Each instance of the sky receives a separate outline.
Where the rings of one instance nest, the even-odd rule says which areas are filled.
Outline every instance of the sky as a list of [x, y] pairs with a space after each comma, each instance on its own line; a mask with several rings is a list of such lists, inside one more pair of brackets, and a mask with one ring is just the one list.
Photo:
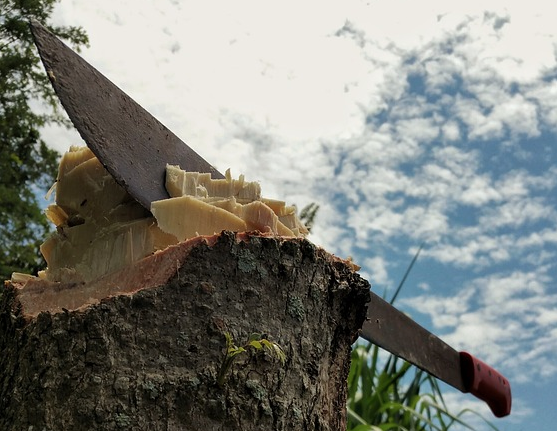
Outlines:
[[[552, 430], [557, 419], [557, 194], [557, 48], [556, 7], [545, 1], [346, 1], [214, 1], [194, 2], [174, 0], [62, 0], [53, 13], [52, 24], [82, 25], [90, 37], [90, 47], [81, 51], [84, 57], [216, 167], [260, 182], [265, 196], [282, 199], [302, 207], [313, 201], [321, 206], [310, 239], [336, 255], [353, 258], [376, 293], [391, 295], [419, 246], [425, 245], [395, 305], [458, 350], [467, 350], [508, 376], [513, 390], [513, 411], [510, 417], [493, 422], [502, 430]], [[50, 145], [62, 152], [81, 141], [76, 132], [50, 128], [44, 131]], [[456, 409], [471, 407], [494, 419], [484, 403], [446, 387], [446, 399]]]

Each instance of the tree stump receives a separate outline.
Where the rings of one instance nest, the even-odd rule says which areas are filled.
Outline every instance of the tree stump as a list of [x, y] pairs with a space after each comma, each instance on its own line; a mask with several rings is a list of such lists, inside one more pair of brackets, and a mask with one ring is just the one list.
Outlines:
[[[64, 285], [35, 281], [22, 285], [8, 282], [0, 292], [0, 430], [341, 430], [346, 428], [345, 406], [351, 347], [364, 320], [369, 296], [369, 284], [354, 272], [350, 264], [329, 254], [306, 240], [224, 232], [213, 237], [205, 237], [182, 243], [142, 260], [132, 267], [88, 285]], [[281, 346], [287, 358], [284, 364], [265, 353], [251, 348], [237, 356], [220, 383], [218, 378], [226, 353], [226, 334], [230, 334], [238, 346], [246, 344], [252, 333], [258, 333]]]

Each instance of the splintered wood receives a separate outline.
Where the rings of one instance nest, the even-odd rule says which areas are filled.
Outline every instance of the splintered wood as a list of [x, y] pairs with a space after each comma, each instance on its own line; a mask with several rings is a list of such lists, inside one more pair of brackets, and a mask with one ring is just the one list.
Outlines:
[[[148, 256], [169, 246], [200, 235], [211, 235], [226, 230], [238, 232], [254, 231], [287, 237], [304, 237], [308, 232], [296, 215], [295, 207], [287, 206], [285, 202], [262, 198], [259, 183], [245, 181], [244, 176], [233, 179], [228, 170], [225, 179], [213, 180], [208, 173], [186, 172], [175, 166], [167, 166], [166, 187], [171, 198], [153, 202], [150, 214], [119, 185], [87, 147], [73, 147], [62, 157], [57, 181], [55, 185], [56, 203], [48, 207], [46, 214], [57, 230], [41, 245], [41, 251], [47, 262], [47, 268], [39, 273], [39, 278], [53, 282], [88, 282], [128, 266]], [[14, 282], [22, 277], [14, 274]]]

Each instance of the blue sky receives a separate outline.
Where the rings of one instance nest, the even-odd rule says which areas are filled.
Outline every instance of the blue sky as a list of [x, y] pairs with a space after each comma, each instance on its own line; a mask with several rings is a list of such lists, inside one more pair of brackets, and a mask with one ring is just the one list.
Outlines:
[[[260, 181], [265, 195], [300, 205], [316, 202], [321, 206], [311, 240], [339, 256], [352, 256], [378, 293], [395, 287], [420, 243], [426, 243], [397, 305], [458, 350], [467, 350], [499, 369], [511, 380], [514, 398], [512, 416], [495, 422], [502, 430], [553, 429], [557, 416], [554, 406], [557, 390], [557, 196], [557, 76], [555, 16], [557, 9], [542, 1], [516, 2], [391, 1], [269, 2], [205, 2], [129, 0], [64, 0], [55, 10], [53, 23], [84, 26], [92, 45], [81, 54], [222, 171], [230, 167], [233, 174]], [[45, 131], [51, 145], [61, 151], [80, 141], [74, 133], [50, 128]], [[456, 407], [471, 406], [491, 417], [488, 409], [472, 397], [449, 391], [446, 398]]]

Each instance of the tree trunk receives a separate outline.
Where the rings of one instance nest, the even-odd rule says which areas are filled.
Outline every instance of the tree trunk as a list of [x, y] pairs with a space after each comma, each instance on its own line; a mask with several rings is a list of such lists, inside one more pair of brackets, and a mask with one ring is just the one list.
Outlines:
[[[7, 283], [0, 295], [0, 429], [5, 430], [294, 430], [341, 430], [346, 428], [345, 406], [351, 347], [364, 320], [370, 285], [355, 273], [351, 265], [300, 239], [277, 239], [270, 236], [225, 233], [180, 244], [143, 260], [134, 266], [90, 285], [69, 286], [35, 281], [22, 285]], [[246, 346], [253, 332], [280, 345], [287, 356], [283, 364], [271, 353]], [[226, 370], [222, 367], [226, 357], [226, 333], [230, 334], [237, 346], [245, 346], [246, 352], [237, 355]]]

